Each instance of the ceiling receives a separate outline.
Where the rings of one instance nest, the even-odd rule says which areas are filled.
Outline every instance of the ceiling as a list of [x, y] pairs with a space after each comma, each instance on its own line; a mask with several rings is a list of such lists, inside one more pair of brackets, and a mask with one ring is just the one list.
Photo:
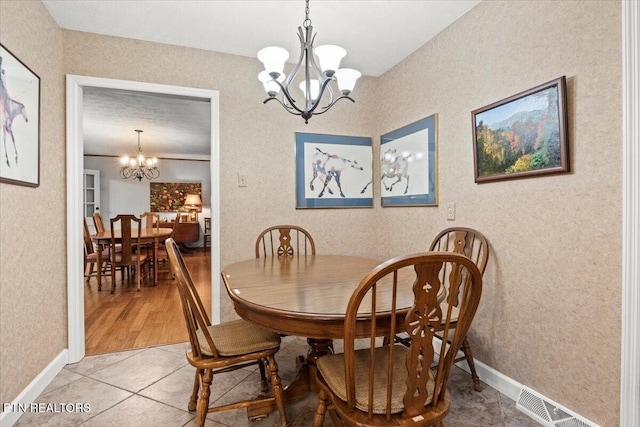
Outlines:
[[[290, 52], [290, 61], [297, 61], [299, 49], [297, 30], [304, 20], [304, 3], [300, 0], [271, 1], [173, 0], [42, 0], [60, 27], [67, 29], [190, 47], [256, 58], [257, 50], [270, 45], [282, 46]], [[314, 45], [337, 44], [348, 50], [341, 66], [356, 69], [369, 76], [379, 76], [394, 66], [476, 5], [481, 0], [376, 0], [311, 0], [309, 16], [317, 36]], [[141, 139], [144, 151], [146, 139], [156, 152], [169, 155], [177, 150], [190, 155], [207, 155], [209, 146], [208, 129], [202, 129], [201, 114], [209, 105], [196, 100], [187, 100], [176, 97], [160, 97], [159, 101], [148, 95], [96, 89], [85, 94], [85, 152], [92, 154], [121, 153], [123, 140], [134, 149], [137, 139], [134, 129], [144, 129]], [[192, 113], [172, 119], [169, 112], [174, 102]], [[257, 105], [262, 102], [263, 94], [256, 94]], [[126, 119], [115, 112], [129, 112]]]

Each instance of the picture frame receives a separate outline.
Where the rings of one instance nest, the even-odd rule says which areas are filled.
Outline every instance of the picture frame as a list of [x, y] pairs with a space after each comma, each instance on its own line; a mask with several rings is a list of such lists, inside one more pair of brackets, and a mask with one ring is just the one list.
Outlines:
[[569, 172], [569, 143], [567, 121], [566, 92], [566, 77], [563, 76], [473, 111], [472, 116], [472, 123], [475, 183]]
[[0, 131], [0, 182], [5, 183], [30, 187], [38, 187], [40, 183], [40, 77], [3, 45], [0, 43], [0, 103], [5, 121], [5, 125]]
[[381, 203], [382, 207], [415, 206], [438, 206], [438, 172], [437, 168], [438, 142], [438, 115], [434, 114], [381, 136], [380, 161]]
[[189, 210], [185, 205], [185, 201], [188, 194], [194, 194], [201, 195], [201, 183], [191, 182], [166, 183], [160, 182], [150, 182], [150, 211], [162, 213], [185, 212], [189, 212]]
[[295, 132], [295, 156], [296, 168], [296, 209], [313, 208], [362, 208], [373, 207], [373, 198], [372, 189], [369, 184], [372, 178], [372, 141], [370, 137], [345, 136]]

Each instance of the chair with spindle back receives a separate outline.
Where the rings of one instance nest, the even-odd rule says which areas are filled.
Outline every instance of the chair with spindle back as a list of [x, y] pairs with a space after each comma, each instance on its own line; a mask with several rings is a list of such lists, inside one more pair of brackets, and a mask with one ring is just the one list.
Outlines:
[[[194, 384], [188, 406], [189, 411], [196, 411], [196, 425], [200, 427], [204, 425], [207, 413], [247, 407], [260, 400], [275, 402], [280, 415], [280, 426], [288, 426], [285, 408], [283, 390], [274, 354], [279, 350], [281, 341], [278, 334], [265, 330], [253, 323], [240, 319], [212, 325], [177, 244], [171, 237], [165, 241], [172, 271], [176, 278], [184, 316], [189, 335], [190, 349], [186, 355], [188, 362], [196, 368]], [[273, 397], [261, 397], [254, 399], [244, 400], [215, 407], [209, 407], [210, 387], [214, 376], [257, 364], [260, 368], [263, 392], [268, 387], [264, 371], [263, 359], [268, 361], [268, 368], [273, 389]]]
[[[452, 227], [443, 230], [434, 238], [429, 248], [429, 251], [442, 251], [458, 253], [463, 255], [472, 260], [478, 268], [483, 277], [487, 265], [490, 247], [484, 235], [475, 229], [463, 227]], [[455, 363], [466, 360], [469, 366], [475, 390], [482, 391], [482, 384], [476, 371], [471, 347], [468, 338], [465, 336], [462, 342], [461, 348], [463, 355], [455, 360]]]
[[268, 228], [261, 232], [256, 241], [255, 246], [255, 254], [256, 258], [267, 256], [274, 256], [278, 257], [285, 256], [292, 256], [297, 253], [299, 255], [315, 255], [316, 250], [314, 241], [309, 232], [299, 226], [291, 225], [277, 225]]
[[[317, 380], [320, 391], [313, 426], [322, 427], [326, 412], [329, 410], [336, 425], [369, 426], [443, 427], [445, 418], [450, 409], [451, 399], [447, 386], [450, 373], [457, 352], [471, 324], [479, 303], [482, 287], [482, 277], [476, 265], [468, 258], [460, 254], [444, 252], [428, 252], [398, 257], [381, 264], [369, 273], [354, 291], [347, 305], [344, 333], [344, 353], [324, 355], [317, 360]], [[397, 306], [400, 296], [399, 278], [408, 279], [413, 285], [414, 302], [405, 315], [401, 314], [407, 308]], [[433, 337], [442, 332], [444, 341], [450, 341], [452, 345], [443, 345], [437, 355], [433, 345]], [[409, 335], [408, 346], [393, 343], [395, 333], [400, 330]], [[370, 347], [356, 350], [356, 339], [366, 335]], [[370, 325], [363, 326], [363, 315], [371, 319]], [[377, 345], [382, 335], [388, 344]], [[446, 298], [446, 309], [442, 310], [442, 298]], [[450, 290], [446, 295], [441, 291], [442, 286]], [[404, 324], [395, 323], [398, 318], [404, 319]], [[453, 322], [454, 311], [458, 314]]]

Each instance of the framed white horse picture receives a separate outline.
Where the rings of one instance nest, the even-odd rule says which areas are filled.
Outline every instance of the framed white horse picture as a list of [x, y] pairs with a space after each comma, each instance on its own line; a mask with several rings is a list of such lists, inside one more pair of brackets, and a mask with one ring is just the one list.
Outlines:
[[367, 137], [342, 136], [305, 133], [296, 133], [296, 208], [340, 208], [373, 207], [372, 189], [368, 185], [372, 177], [372, 145], [371, 138]]
[[0, 44], [0, 122], [1, 126], [0, 147], [0, 182], [33, 187], [39, 187], [39, 136], [40, 80], [38, 76], [7, 49]]
[[437, 139], [437, 113], [430, 116], [381, 136], [380, 161], [381, 203], [382, 207], [401, 206], [438, 206]]

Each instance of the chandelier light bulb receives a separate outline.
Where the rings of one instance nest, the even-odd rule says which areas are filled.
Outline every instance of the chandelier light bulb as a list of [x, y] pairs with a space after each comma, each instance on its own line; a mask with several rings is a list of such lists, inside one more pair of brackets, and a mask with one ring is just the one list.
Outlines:
[[285, 80], [285, 75], [281, 74], [275, 79], [270, 75], [268, 71], [265, 70], [258, 74], [258, 79], [262, 82], [266, 92], [271, 97], [276, 97], [280, 90], [280, 85], [277, 84], [276, 81], [281, 83]]
[[341, 47], [334, 45], [325, 45], [316, 47], [314, 51], [319, 60], [321, 70], [329, 77], [331, 77], [339, 67], [341, 60], [346, 54], [346, 50]]
[[[272, 74], [272, 78], [276, 78], [283, 73], [285, 63], [289, 57], [289, 53], [284, 48], [273, 46], [267, 47], [260, 50], [257, 55], [258, 59], [263, 63], [268, 74]], [[276, 77], [273, 77], [273, 73], [277, 73]]]
[[355, 86], [357, 79], [361, 77], [361, 73], [359, 71], [352, 69], [344, 68], [336, 71], [335, 75], [338, 85], [339, 90], [345, 95], [349, 95], [353, 90]]
[[[310, 93], [311, 99], [316, 100], [318, 97], [320, 90], [320, 82], [317, 80], [313, 79], [309, 81], [310, 85]], [[306, 83], [307, 82], [303, 81], [299, 84], [299, 87], [303, 93], [306, 98]]]

